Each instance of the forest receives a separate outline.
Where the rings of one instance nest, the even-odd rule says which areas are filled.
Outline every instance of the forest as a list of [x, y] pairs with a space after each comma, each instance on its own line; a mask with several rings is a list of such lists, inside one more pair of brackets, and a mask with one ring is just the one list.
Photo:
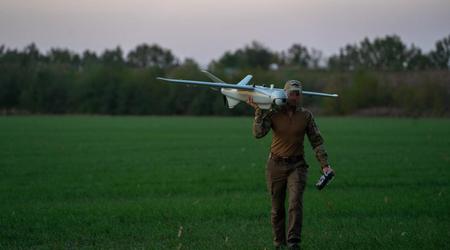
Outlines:
[[372, 39], [365, 38], [357, 43], [345, 45], [335, 54], [325, 58], [320, 50], [297, 43], [283, 51], [274, 51], [260, 42], [254, 41], [234, 51], [228, 51], [202, 68], [194, 59], [188, 58], [181, 60], [169, 49], [157, 44], [141, 43], [126, 54], [120, 46], [100, 52], [87, 50], [79, 54], [67, 48], [53, 48], [46, 52], [41, 51], [33, 42], [21, 50], [0, 45], [0, 113], [5, 115], [16, 114], [93, 114], [116, 115], [196, 115], [231, 116], [251, 114], [252, 110], [246, 105], [242, 104], [231, 110], [225, 107], [221, 94], [208, 88], [174, 86], [155, 79], [159, 76], [186, 79], [209, 80], [200, 70], [204, 68], [230, 83], [236, 83], [249, 73], [254, 76], [252, 84], [273, 84], [281, 88], [288, 79], [296, 79], [301, 81], [305, 90], [339, 93], [339, 99], [304, 97], [304, 105], [322, 115], [414, 116], [450, 116], [450, 35], [437, 41], [433, 49], [426, 53], [414, 45], [406, 45], [398, 35], [388, 35]]

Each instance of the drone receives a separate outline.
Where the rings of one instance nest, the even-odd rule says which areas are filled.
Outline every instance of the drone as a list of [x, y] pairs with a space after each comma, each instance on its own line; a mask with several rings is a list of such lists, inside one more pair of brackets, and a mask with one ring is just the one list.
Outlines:
[[[159, 77], [157, 79], [177, 84], [193, 85], [209, 87], [213, 88], [215, 90], [220, 90], [224, 97], [224, 101], [230, 109], [234, 107], [241, 102], [246, 102], [251, 96], [254, 102], [260, 109], [270, 109], [274, 105], [282, 106], [287, 104], [287, 97], [284, 89], [279, 88], [275, 88], [273, 84], [268, 87], [261, 85], [249, 84], [253, 76], [249, 74], [236, 84], [227, 83], [211, 73], [205, 70], [201, 70], [214, 82], [199, 81], [191, 80], [174, 79]], [[301, 90], [303, 95], [327, 97], [338, 97], [338, 95], [318, 92], [305, 91]]]

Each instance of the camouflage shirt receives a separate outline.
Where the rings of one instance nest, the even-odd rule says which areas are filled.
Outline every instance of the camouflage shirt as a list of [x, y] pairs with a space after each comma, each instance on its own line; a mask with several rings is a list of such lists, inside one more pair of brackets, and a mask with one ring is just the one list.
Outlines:
[[328, 165], [327, 154], [323, 145], [324, 141], [310, 111], [301, 107], [297, 107], [290, 115], [287, 107], [283, 107], [281, 108], [264, 111], [258, 108], [255, 111], [255, 117], [253, 125], [253, 133], [256, 138], [263, 138], [272, 128], [273, 134], [271, 148], [271, 153], [280, 156], [284, 157], [304, 155], [304, 136], [306, 134], [315, 153], [317, 159], [320, 163], [322, 168]]

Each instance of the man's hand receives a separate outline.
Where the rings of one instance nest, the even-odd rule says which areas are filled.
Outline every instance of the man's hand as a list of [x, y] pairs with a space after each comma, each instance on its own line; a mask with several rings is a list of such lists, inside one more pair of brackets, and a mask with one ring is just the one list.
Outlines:
[[323, 174], [325, 174], [329, 172], [329, 171], [333, 171], [333, 169], [329, 166], [331, 165], [328, 165], [323, 168], [322, 169]]
[[316, 184], [317, 189], [321, 190], [334, 178], [335, 174], [333, 169], [328, 165], [323, 168], [322, 169], [323, 175], [321, 176]]
[[247, 101], [247, 105], [248, 104], [255, 109], [258, 109], [259, 108], [257, 104], [255, 102], [254, 104], [253, 97], [251, 96], [249, 96]]

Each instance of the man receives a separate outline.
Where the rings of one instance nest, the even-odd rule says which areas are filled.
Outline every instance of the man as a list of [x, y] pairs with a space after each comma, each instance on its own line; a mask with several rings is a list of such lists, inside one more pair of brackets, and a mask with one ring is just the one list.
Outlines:
[[[256, 138], [263, 138], [272, 128], [273, 134], [271, 148], [266, 170], [267, 184], [271, 197], [272, 208], [271, 211], [271, 220], [273, 232], [273, 241], [276, 248], [280, 248], [287, 245], [291, 249], [299, 249], [301, 238], [303, 203], [303, 195], [306, 183], [308, 166], [304, 158], [304, 148], [303, 143], [305, 134], [306, 134], [321, 166], [324, 174], [333, 172], [327, 160], [327, 154], [323, 145], [323, 139], [311, 113], [311, 112], [301, 107], [302, 89], [301, 82], [294, 80], [289, 80], [284, 87], [287, 98], [287, 105], [280, 107], [275, 107], [268, 111], [264, 112], [249, 98], [247, 103], [255, 108], [255, 117], [253, 127], [253, 133]], [[285, 205], [286, 189], [288, 190], [289, 196], [288, 219], [287, 236], [285, 228]]]

